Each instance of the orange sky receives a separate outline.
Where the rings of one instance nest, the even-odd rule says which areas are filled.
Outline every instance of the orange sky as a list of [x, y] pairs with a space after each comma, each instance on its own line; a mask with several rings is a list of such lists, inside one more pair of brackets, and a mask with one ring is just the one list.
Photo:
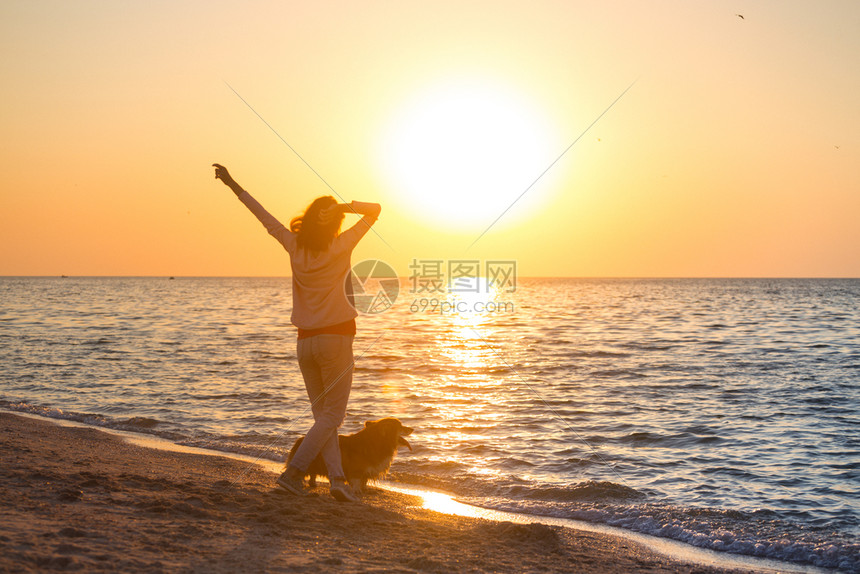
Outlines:
[[[2, 152], [0, 156], [0, 275], [288, 275], [288, 257], [223, 185], [213, 179], [211, 164], [219, 161], [274, 214], [286, 222], [316, 196], [332, 193], [226, 86], [234, 87], [344, 198], [380, 202], [384, 209], [376, 231], [361, 243], [353, 261], [379, 256], [406, 276], [411, 259], [514, 259], [522, 276], [860, 276], [860, 3], [855, 1], [617, 2], [291, 2], [54, 2], [13, 0], [0, 4]], [[518, 202], [471, 249], [467, 247], [635, 79], [637, 84]], [[405, 163], [400, 150], [426, 163]]]

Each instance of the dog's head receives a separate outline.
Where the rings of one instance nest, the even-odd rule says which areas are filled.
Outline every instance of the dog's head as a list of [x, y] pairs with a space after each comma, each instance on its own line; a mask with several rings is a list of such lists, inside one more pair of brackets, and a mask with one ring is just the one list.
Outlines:
[[365, 429], [388, 438], [397, 444], [406, 446], [412, 452], [412, 447], [404, 437], [409, 435], [413, 432], [413, 428], [408, 427], [402, 424], [397, 418], [390, 417], [372, 421], [365, 422]]

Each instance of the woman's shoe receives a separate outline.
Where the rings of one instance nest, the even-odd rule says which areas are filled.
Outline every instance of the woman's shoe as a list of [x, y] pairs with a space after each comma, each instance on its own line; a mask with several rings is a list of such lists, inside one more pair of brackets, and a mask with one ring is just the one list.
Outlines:
[[307, 496], [308, 492], [304, 489], [303, 480], [291, 477], [289, 471], [285, 471], [277, 479], [277, 485], [283, 488], [289, 492], [298, 496]]
[[353, 490], [350, 485], [344, 482], [336, 482], [331, 483], [330, 491], [331, 495], [337, 500], [341, 502], [359, 502], [360, 500]]

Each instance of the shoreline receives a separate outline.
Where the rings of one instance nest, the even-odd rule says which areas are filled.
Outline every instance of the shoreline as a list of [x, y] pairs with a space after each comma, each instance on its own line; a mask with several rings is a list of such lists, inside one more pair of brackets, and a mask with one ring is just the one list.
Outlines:
[[59, 571], [77, 569], [92, 571], [270, 571], [293, 572], [329, 570], [347, 571], [444, 572], [532, 571], [549, 572], [645, 572], [716, 573], [762, 571], [757, 569], [724, 568], [674, 560], [623, 537], [544, 524], [503, 522], [438, 513], [424, 508], [420, 497], [384, 489], [372, 489], [361, 504], [337, 503], [319, 486], [312, 497], [300, 498], [281, 493], [274, 485], [275, 474], [260, 466], [212, 453], [173, 452], [137, 445], [97, 428], [56, 424], [54, 420], [0, 411], [0, 443], [5, 460], [0, 471], [0, 501], [6, 515], [0, 529], [0, 571]]

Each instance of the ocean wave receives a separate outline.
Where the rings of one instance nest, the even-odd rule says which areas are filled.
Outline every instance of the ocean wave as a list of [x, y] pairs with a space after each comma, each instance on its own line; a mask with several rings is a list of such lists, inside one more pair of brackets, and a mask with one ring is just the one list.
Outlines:
[[154, 435], [175, 442], [185, 439], [186, 435], [176, 431], [155, 428], [169, 423], [151, 418], [138, 416], [127, 418], [117, 419], [106, 415], [94, 413], [82, 413], [71, 411], [65, 411], [59, 408], [21, 402], [15, 402], [0, 400], [0, 408], [16, 412], [21, 412], [54, 419], [71, 421], [99, 427]]
[[543, 486], [515, 485], [500, 490], [501, 494], [517, 499], [534, 500], [546, 500], [556, 502], [611, 500], [629, 500], [645, 498], [645, 494], [628, 486], [607, 481], [594, 481], [590, 480], [567, 486]]
[[748, 511], [733, 509], [680, 506], [661, 500], [658, 494], [641, 491], [616, 482], [587, 480], [564, 486], [542, 484], [509, 476], [490, 479], [469, 473], [465, 467], [451, 463], [430, 465], [397, 460], [389, 477], [395, 481], [448, 492], [464, 503], [491, 509], [580, 520], [617, 527], [717, 551], [746, 555], [851, 572], [860, 572], [860, 545], [856, 538], [828, 524], [811, 528], [804, 520], [795, 522], [789, 513], [763, 509]]
[[146, 417], [133, 417], [124, 421], [120, 421], [117, 423], [128, 427], [136, 429], [150, 429], [159, 425], [162, 421]]
[[236, 436], [232, 437], [216, 436], [200, 431], [192, 433], [182, 431], [177, 425], [153, 418], [138, 416], [127, 418], [114, 418], [101, 414], [67, 411], [54, 407], [12, 401], [0, 400], [0, 409], [30, 414], [60, 420], [64, 420], [107, 429], [131, 432], [160, 438], [184, 446], [200, 448], [227, 453], [238, 454], [281, 462], [292, 445], [298, 433], [294, 432], [275, 437], [257, 435], [253, 436]]
[[186, 446], [245, 456], [260, 460], [283, 462], [295, 437], [288, 439], [271, 442], [267, 445], [262, 445], [256, 442], [247, 443], [240, 439], [236, 440], [214, 439], [209, 438], [189, 439], [177, 442], [183, 446]]
[[686, 432], [670, 435], [666, 435], [653, 432], [646, 432], [638, 431], [618, 438], [616, 442], [621, 444], [648, 445], [656, 445], [678, 447], [684, 447], [694, 445], [709, 445], [722, 442], [726, 439], [710, 434], [701, 437], [696, 433]]
[[617, 358], [630, 357], [630, 353], [615, 351], [600, 350], [592, 351], [580, 350], [578, 351], [569, 351], [564, 354], [567, 356], [573, 358]]
[[246, 401], [266, 401], [275, 398], [274, 394], [264, 391], [257, 391], [259, 392], [247, 393], [238, 393], [234, 392], [230, 393], [219, 393], [207, 395], [187, 395], [195, 400], [207, 401], [210, 400], [225, 400], [245, 402]]
[[492, 480], [471, 474], [461, 465], [448, 464], [446, 468], [415, 464], [398, 460], [389, 478], [395, 481], [448, 492], [464, 503], [491, 509], [580, 520], [617, 527], [713, 550], [852, 572], [860, 572], [860, 546], [856, 538], [828, 525], [813, 527], [792, 520], [790, 515], [767, 509], [747, 510], [679, 506], [660, 500], [659, 494], [647, 493], [616, 482], [588, 480], [565, 486], [540, 484], [510, 476]]
[[779, 517], [772, 512], [744, 512], [733, 510], [688, 508], [664, 504], [617, 504], [601, 501], [552, 504], [545, 501], [521, 500], [508, 500], [493, 498], [482, 501], [471, 499], [462, 501], [498, 510], [573, 519], [612, 526], [663, 538], [667, 538], [710, 550], [752, 556], [849, 572], [860, 572], [860, 543], [854, 538], [827, 528], [809, 529]]
[[617, 378], [636, 379], [649, 377], [647, 374], [625, 369], [607, 369], [603, 370], [596, 370], [591, 372], [591, 375], [598, 377]]

